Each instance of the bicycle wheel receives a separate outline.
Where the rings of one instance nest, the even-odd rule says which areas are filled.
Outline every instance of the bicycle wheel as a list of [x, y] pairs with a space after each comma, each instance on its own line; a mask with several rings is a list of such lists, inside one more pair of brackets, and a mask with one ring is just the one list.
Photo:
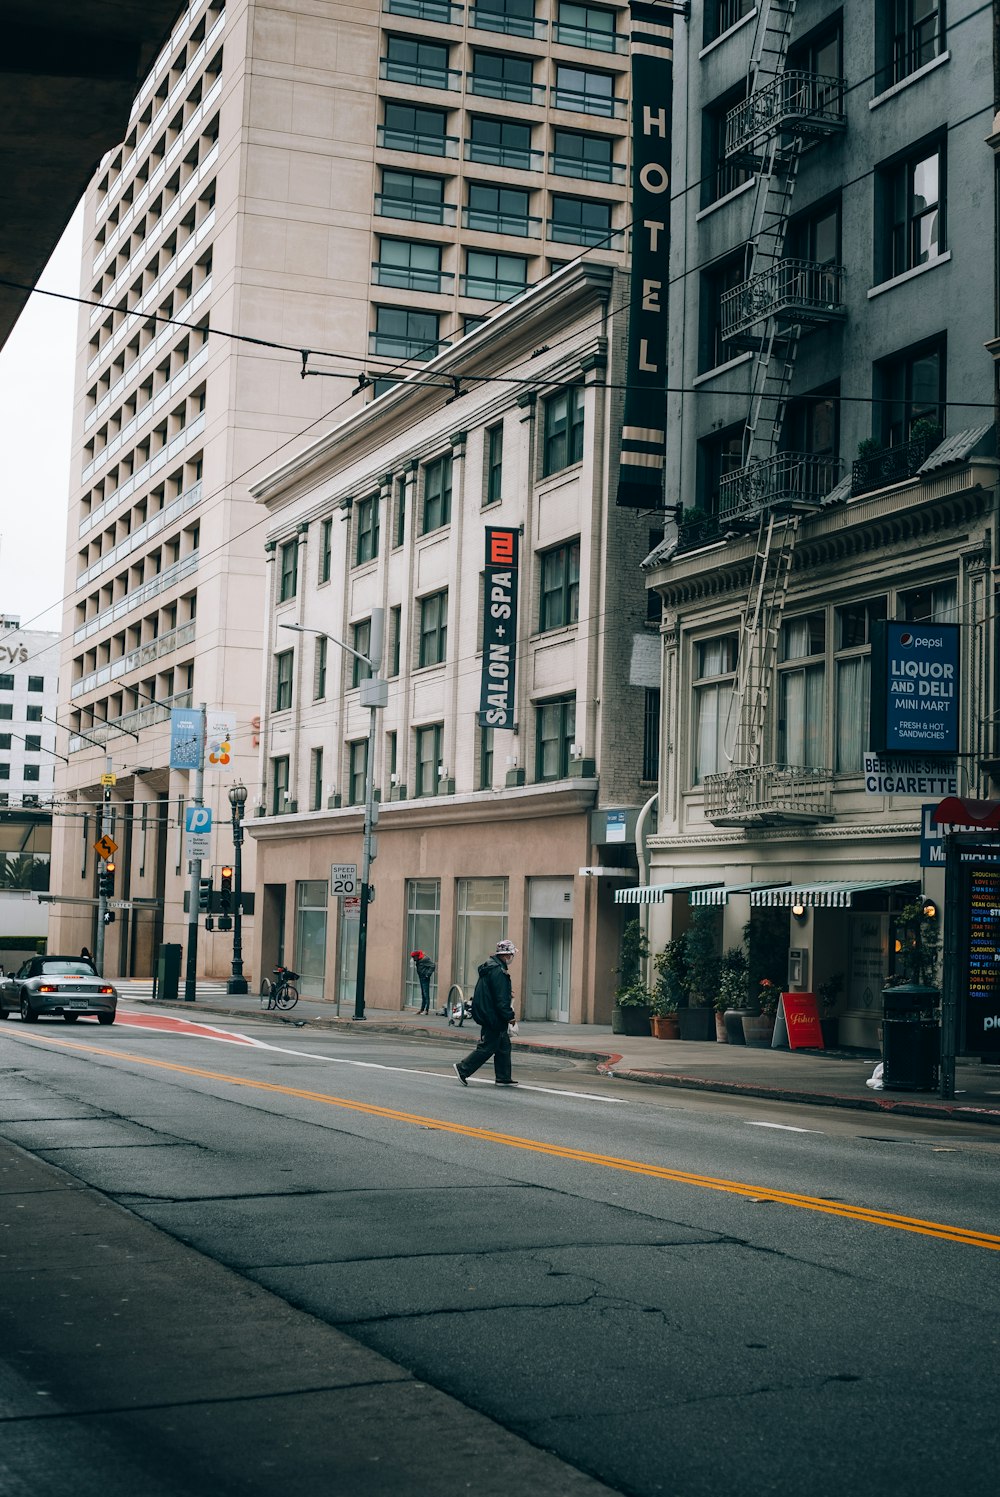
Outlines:
[[285, 983], [277, 991], [274, 996], [276, 1005], [279, 1009], [288, 1010], [294, 1007], [298, 1001], [299, 995], [297, 988], [292, 983]]
[[260, 990], [260, 995], [262, 999], [269, 997], [272, 990], [272, 984], [270, 979], [265, 976], [261, 979]]

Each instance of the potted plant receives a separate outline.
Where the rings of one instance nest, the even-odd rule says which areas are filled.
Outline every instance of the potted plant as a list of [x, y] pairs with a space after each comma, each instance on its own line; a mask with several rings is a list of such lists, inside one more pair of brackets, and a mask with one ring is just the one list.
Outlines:
[[621, 981], [615, 992], [612, 1014], [612, 1033], [633, 1036], [650, 1034], [649, 1020], [652, 997], [641, 976], [642, 965], [648, 958], [649, 950], [648, 940], [638, 919], [633, 919], [626, 924], [622, 933], [619, 966], [615, 970]]
[[746, 1046], [753, 1048], [771, 1048], [777, 1009], [781, 991], [778, 985], [769, 978], [765, 977], [758, 982], [757, 1001], [759, 1012], [755, 1014], [749, 1013], [743, 1015], [742, 1024]]
[[678, 1011], [688, 1000], [688, 988], [686, 946], [686, 932], [668, 941], [662, 950], [655, 955], [653, 964], [656, 977], [653, 992], [651, 1027], [655, 1037], [676, 1039], [680, 1036]]
[[838, 1041], [839, 1019], [833, 1013], [844, 985], [844, 973], [838, 972], [819, 984], [816, 990], [820, 1011], [820, 1021], [825, 1049], [836, 1048]]
[[716, 1014], [716, 1037], [720, 1042], [741, 1045], [745, 1044], [742, 1026], [742, 1014], [747, 1011], [748, 997], [748, 958], [742, 947], [732, 947], [724, 955], [721, 961], [718, 988], [715, 1004]]
[[681, 1040], [707, 1041], [714, 1038], [715, 1030], [713, 1008], [718, 987], [720, 964], [715, 931], [715, 912], [708, 908], [697, 908], [694, 913], [686, 935], [685, 953], [688, 981], [688, 1005], [678, 1010]]
[[658, 982], [650, 994], [650, 1025], [653, 1038], [676, 1040], [680, 1038], [677, 1003]]

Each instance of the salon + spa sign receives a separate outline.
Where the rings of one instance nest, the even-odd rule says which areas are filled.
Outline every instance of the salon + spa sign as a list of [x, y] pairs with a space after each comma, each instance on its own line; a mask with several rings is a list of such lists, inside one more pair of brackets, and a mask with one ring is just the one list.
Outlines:
[[487, 527], [485, 533], [486, 545], [483, 602], [483, 645], [479, 723], [484, 728], [512, 729], [515, 725], [515, 676], [516, 654], [518, 554], [519, 533], [516, 529]]

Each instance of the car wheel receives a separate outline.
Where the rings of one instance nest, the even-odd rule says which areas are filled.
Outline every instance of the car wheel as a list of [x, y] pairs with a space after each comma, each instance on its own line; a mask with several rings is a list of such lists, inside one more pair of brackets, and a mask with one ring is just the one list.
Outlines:
[[71, 1024], [76, 1023], [79, 1017], [78, 1013], [64, 1013], [63, 1018], [65, 1023]]
[[0, 1021], [3, 1021], [7, 1019], [10, 1011], [2, 1008], [0, 1008]]
[[37, 1022], [38, 1016], [31, 1008], [26, 994], [22, 994], [20, 1004], [21, 1020], [26, 1023], [32, 1023]]
[[97, 1015], [99, 1024], [103, 1026], [108, 1026], [114, 1024], [115, 1020], [115, 1014], [111, 1013], [101, 1013]]

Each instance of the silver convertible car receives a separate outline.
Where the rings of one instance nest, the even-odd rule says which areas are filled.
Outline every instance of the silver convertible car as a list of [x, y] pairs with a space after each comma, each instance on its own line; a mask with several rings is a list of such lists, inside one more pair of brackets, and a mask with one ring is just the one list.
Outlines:
[[6, 1019], [11, 1011], [18, 1011], [24, 1022], [36, 1022], [41, 1016], [61, 1018], [71, 1024], [82, 1016], [96, 1017], [101, 1025], [113, 1025], [116, 1016], [117, 994], [113, 985], [98, 975], [92, 963], [85, 957], [47, 955], [29, 958], [16, 973], [0, 978], [0, 1019]]

